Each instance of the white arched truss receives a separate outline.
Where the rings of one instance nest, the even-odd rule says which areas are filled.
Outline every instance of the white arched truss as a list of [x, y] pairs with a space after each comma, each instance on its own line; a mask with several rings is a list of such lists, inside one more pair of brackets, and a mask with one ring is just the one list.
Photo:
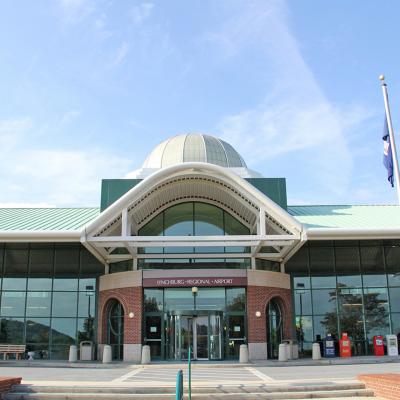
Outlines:
[[[129, 259], [162, 257], [163, 258], [230, 258], [247, 257], [267, 259], [282, 262], [301, 240], [302, 226], [283, 209], [242, 178], [225, 168], [205, 163], [184, 163], [160, 170], [142, 181], [105, 210], [93, 221], [85, 229], [81, 239], [89, 249], [106, 262], [112, 262]], [[166, 208], [176, 204], [190, 201], [201, 201], [219, 206], [248, 227], [250, 231], [250, 235], [192, 236], [138, 236], [139, 229]], [[138, 248], [153, 248], [155, 247], [179, 247], [184, 248], [217, 247], [247, 247], [251, 249], [250, 253], [227, 253], [159, 254], [138, 254]]]

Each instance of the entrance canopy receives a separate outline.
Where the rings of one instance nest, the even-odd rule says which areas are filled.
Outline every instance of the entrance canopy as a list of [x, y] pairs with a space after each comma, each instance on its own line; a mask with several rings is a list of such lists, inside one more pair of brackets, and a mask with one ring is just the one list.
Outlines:
[[[284, 262], [300, 243], [302, 238], [302, 225], [283, 209], [245, 180], [226, 168], [206, 163], [183, 163], [159, 170], [142, 181], [105, 210], [85, 228], [81, 241], [98, 256], [106, 262], [115, 262], [129, 259], [154, 258], [151, 249], [158, 248], [170, 249], [161, 255], [162, 258], [228, 258], [249, 257]], [[224, 210], [248, 228], [249, 234], [244, 235], [176, 236], [139, 236], [140, 229], [164, 210], [174, 205], [192, 201], [198, 201], [214, 205]], [[205, 252], [209, 249], [234, 248], [246, 248], [242, 253], [228, 252]], [[202, 249], [202, 250], [191, 254], [189, 249]], [[173, 249], [180, 249], [175, 254]]]

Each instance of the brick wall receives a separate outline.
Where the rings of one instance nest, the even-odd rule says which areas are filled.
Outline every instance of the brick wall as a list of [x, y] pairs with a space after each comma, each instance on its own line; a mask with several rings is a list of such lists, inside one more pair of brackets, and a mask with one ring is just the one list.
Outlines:
[[[283, 314], [283, 323], [284, 339], [293, 338], [292, 315], [292, 298], [290, 289], [276, 288], [272, 288], [260, 286], [248, 286], [247, 291], [248, 324], [248, 342], [255, 343], [259, 343], [266, 342], [266, 316], [267, 304], [271, 299], [275, 299], [281, 307]], [[261, 311], [261, 317], [257, 318], [255, 315], [256, 311]]]
[[[121, 303], [124, 311], [124, 343], [129, 344], [141, 344], [142, 340], [142, 287], [132, 287], [130, 288], [122, 288], [100, 291], [99, 298], [98, 343], [103, 345], [107, 340], [107, 317], [110, 306], [113, 303], [109, 300], [116, 299]], [[132, 312], [134, 313], [134, 317], [130, 318], [128, 314]]]
[[15, 385], [21, 384], [22, 377], [0, 377], [0, 394], [9, 392], [12, 386]]
[[372, 374], [368, 375], [359, 375], [357, 378], [366, 384], [366, 387], [374, 391], [375, 396], [382, 397], [389, 400], [396, 400], [400, 399], [400, 374]]

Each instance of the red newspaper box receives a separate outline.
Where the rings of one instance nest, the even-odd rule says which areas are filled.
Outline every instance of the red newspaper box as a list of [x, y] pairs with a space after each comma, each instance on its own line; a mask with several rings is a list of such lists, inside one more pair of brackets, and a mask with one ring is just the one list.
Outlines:
[[340, 357], [351, 357], [351, 342], [349, 338], [348, 337], [347, 333], [342, 333], [342, 337], [339, 342], [340, 352]]
[[379, 335], [373, 337], [373, 341], [374, 351], [375, 356], [384, 356], [384, 340], [383, 336]]

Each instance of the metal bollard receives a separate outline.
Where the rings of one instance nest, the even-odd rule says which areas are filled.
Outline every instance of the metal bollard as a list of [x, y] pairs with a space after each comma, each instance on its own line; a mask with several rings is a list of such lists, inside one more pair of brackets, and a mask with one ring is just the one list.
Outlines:
[[312, 348], [312, 359], [315, 360], [321, 360], [321, 351], [319, 343], [313, 343]]
[[248, 347], [246, 344], [241, 344], [240, 347], [240, 351], [239, 362], [242, 363], [248, 363], [249, 360]]
[[181, 370], [179, 370], [177, 374], [176, 381], [176, 400], [183, 400], [184, 393], [183, 392], [183, 371]]
[[77, 362], [78, 358], [78, 353], [77, 346], [75, 345], [71, 345], [69, 349], [69, 362]]
[[279, 361], [287, 361], [287, 349], [288, 345], [285, 343], [281, 343], [279, 346]]

